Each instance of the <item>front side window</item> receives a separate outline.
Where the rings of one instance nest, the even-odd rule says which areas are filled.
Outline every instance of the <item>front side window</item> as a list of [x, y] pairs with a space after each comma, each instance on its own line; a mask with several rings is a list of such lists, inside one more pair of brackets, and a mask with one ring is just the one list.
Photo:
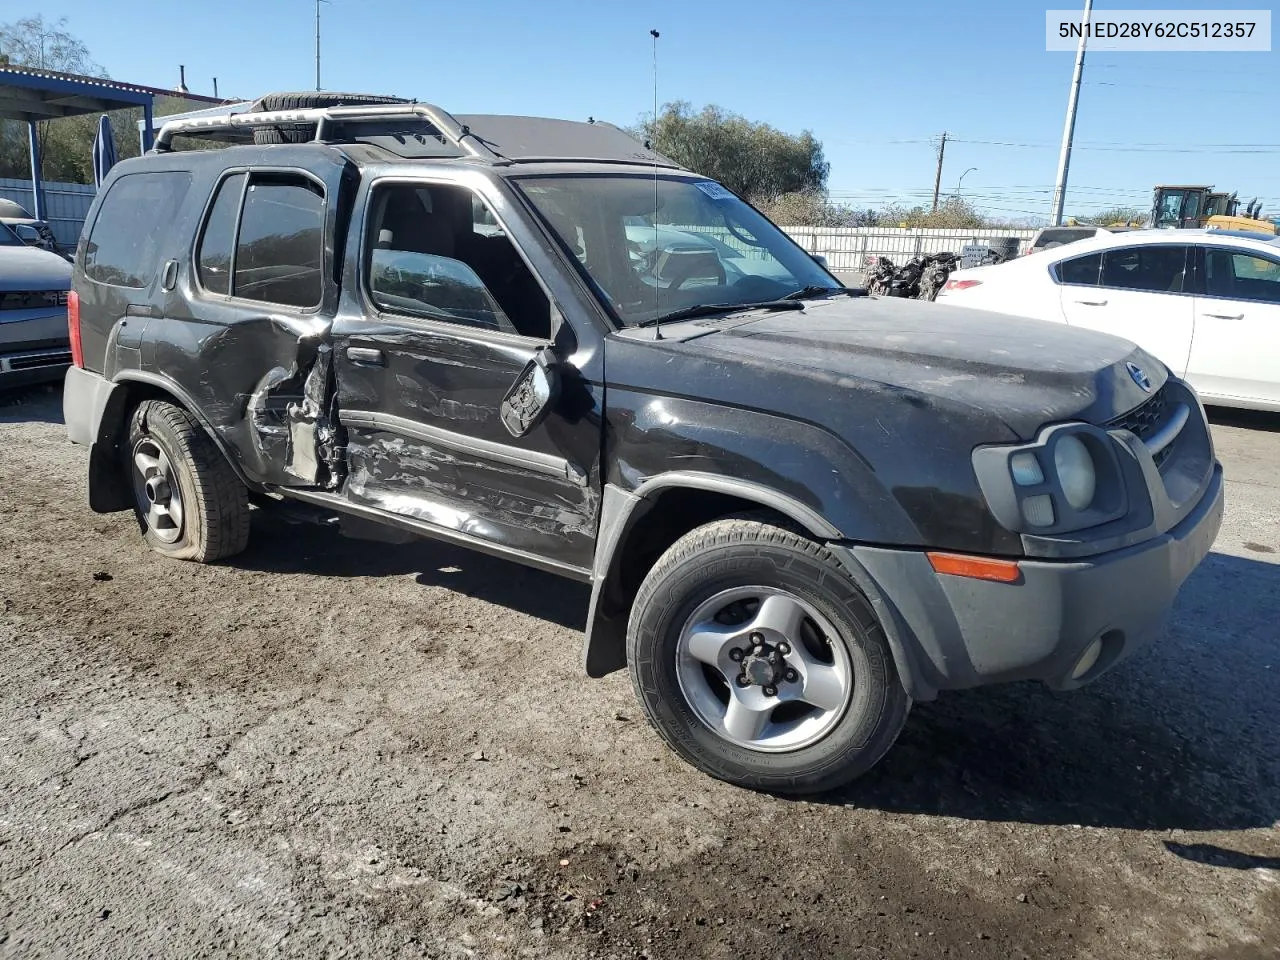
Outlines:
[[156, 273], [163, 242], [167, 237], [191, 182], [190, 174], [175, 171], [125, 175], [115, 181], [104, 198], [86, 243], [85, 274], [99, 283], [132, 288], [144, 288], [150, 285]]
[[0, 246], [20, 246], [24, 245], [23, 240], [7, 225], [0, 223]]
[[1148, 246], [1108, 250], [1103, 255], [1101, 285], [1109, 288], [1161, 293], [1179, 293], [1183, 291], [1188, 248], [1180, 245], [1161, 244]]
[[467, 187], [437, 183], [391, 183], [375, 187], [369, 199], [370, 218], [364, 259], [368, 295], [376, 307], [389, 313], [485, 329], [545, 340], [551, 338], [550, 301], [484, 199]]
[[1206, 250], [1205, 263], [1205, 290], [1208, 295], [1216, 297], [1272, 303], [1280, 303], [1280, 263], [1267, 257], [1210, 248]]
[[321, 188], [310, 179], [297, 175], [259, 174], [251, 177], [244, 197], [234, 261], [232, 296], [295, 307], [313, 307], [320, 304], [323, 287], [323, 247], [325, 202]]
[[634, 326], [683, 308], [707, 304], [729, 306], [776, 299], [809, 289], [819, 291], [839, 289], [835, 281], [806, 252], [749, 205], [715, 182], [666, 176], [600, 175], [529, 177], [515, 181], [624, 326]]

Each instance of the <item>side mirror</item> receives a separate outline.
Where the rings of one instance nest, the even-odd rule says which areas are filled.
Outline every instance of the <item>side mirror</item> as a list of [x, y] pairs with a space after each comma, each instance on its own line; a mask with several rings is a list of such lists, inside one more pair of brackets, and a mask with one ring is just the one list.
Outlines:
[[810, 256], [816, 263], [824, 269], [829, 270], [829, 264], [827, 258], [820, 254], [814, 253]]
[[550, 349], [544, 347], [528, 362], [503, 399], [500, 409], [500, 420], [511, 435], [518, 438], [528, 434], [543, 421], [553, 407], [559, 393], [560, 379], [554, 355]]

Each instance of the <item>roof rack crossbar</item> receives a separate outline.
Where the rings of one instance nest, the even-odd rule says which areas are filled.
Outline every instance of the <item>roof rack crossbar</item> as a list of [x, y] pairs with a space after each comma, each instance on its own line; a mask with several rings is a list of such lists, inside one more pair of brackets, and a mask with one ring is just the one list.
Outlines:
[[331, 124], [338, 122], [373, 122], [406, 117], [419, 117], [428, 121], [448, 140], [471, 156], [491, 162], [501, 162], [503, 158], [490, 149], [446, 111], [431, 104], [413, 103], [344, 106], [298, 110], [232, 114], [210, 117], [169, 121], [163, 125], [155, 141], [155, 152], [169, 152], [173, 136], [232, 132], [240, 130], [289, 124], [316, 124], [315, 142], [324, 142]]

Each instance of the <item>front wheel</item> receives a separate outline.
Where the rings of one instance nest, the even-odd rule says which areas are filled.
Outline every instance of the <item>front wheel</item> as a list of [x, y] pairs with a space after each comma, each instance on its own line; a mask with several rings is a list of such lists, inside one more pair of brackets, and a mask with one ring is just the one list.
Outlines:
[[840, 786], [870, 769], [895, 742], [912, 704], [897, 675], [888, 642], [869, 602], [827, 548], [789, 530], [754, 518], [730, 518], [699, 527], [676, 542], [655, 564], [637, 594], [628, 629], [628, 663], [636, 693], [656, 730], [679, 753], [703, 772], [741, 786], [787, 793], [814, 793]]

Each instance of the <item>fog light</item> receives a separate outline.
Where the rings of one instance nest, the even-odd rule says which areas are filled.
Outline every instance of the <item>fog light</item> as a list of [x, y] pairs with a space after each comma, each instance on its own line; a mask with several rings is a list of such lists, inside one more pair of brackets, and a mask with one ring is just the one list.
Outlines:
[[1022, 509], [1023, 515], [1028, 524], [1035, 527], [1048, 527], [1054, 524], [1055, 518], [1052, 498], [1048, 495], [1039, 495], [1025, 499], [1022, 503]]
[[1078, 680], [1085, 676], [1096, 664], [1102, 651], [1103, 646], [1101, 638], [1097, 638], [1088, 646], [1078, 661], [1071, 675], [1071, 679]]

